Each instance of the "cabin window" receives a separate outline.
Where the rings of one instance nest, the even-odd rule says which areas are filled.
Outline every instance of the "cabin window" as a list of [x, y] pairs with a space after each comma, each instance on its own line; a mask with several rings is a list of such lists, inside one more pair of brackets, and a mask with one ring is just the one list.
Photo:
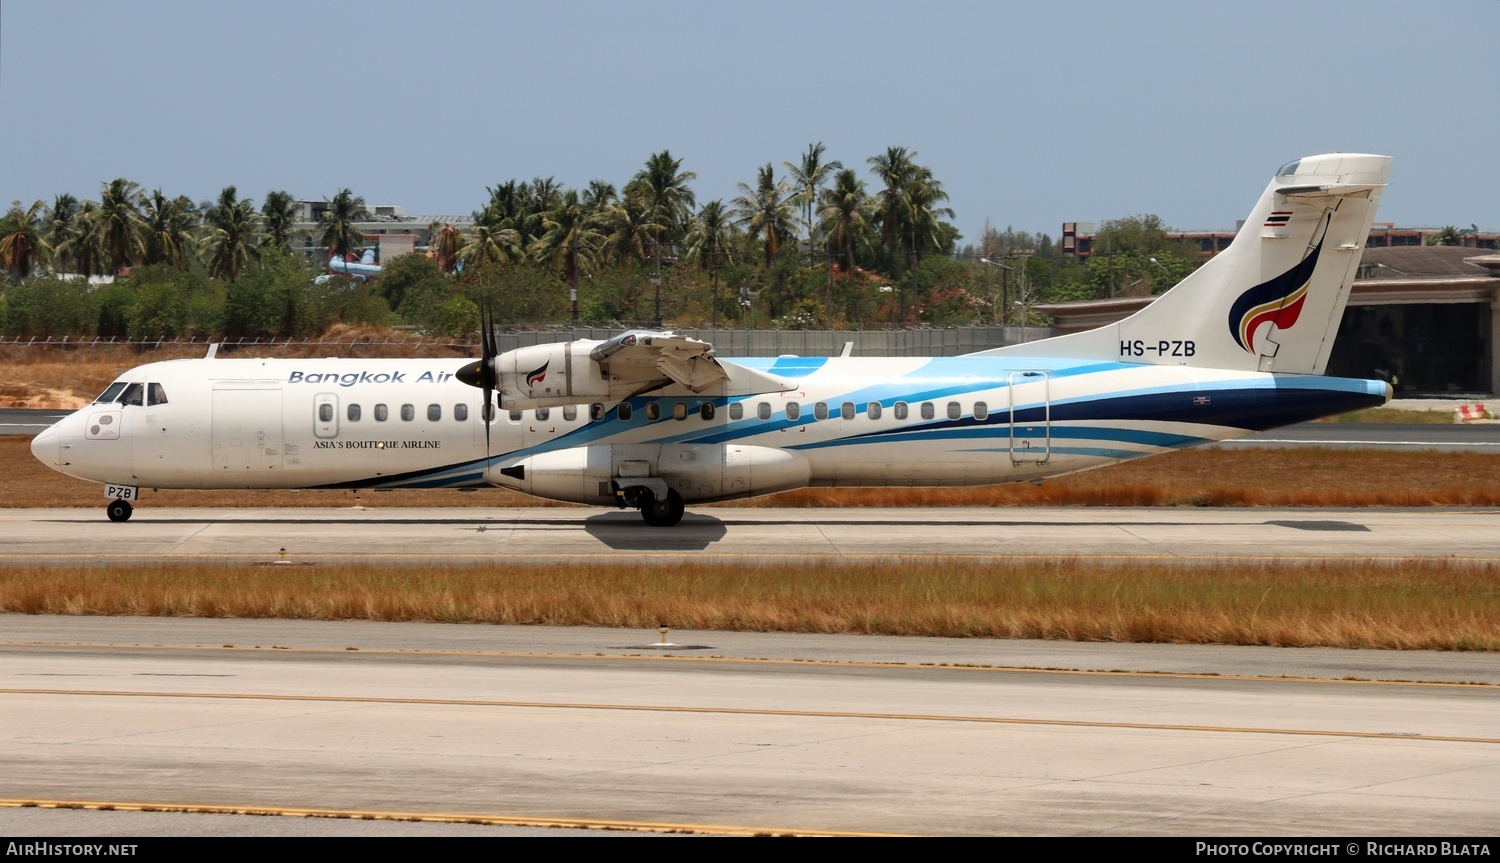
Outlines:
[[540, 407], [535, 409], [535, 419], [538, 421], [547, 421], [550, 417], [550, 408], [546, 407]]
[[908, 417], [908, 406], [905, 402], [897, 401], [893, 407], [895, 420], [906, 420]]
[[148, 405], [159, 405], [168, 403], [163, 386], [158, 383], [150, 383], [148, 386]]
[[651, 402], [646, 405], [646, 417], [648, 421], [654, 422], [659, 420], [661, 412], [660, 404], [655, 402]]
[[950, 420], [958, 420], [962, 418], [962, 412], [961, 403], [954, 401], [950, 401], [947, 406], [947, 415]]
[[867, 404], [867, 415], [869, 419], [874, 420], [880, 419], [882, 410], [880, 402], [872, 401]]
[[361, 406], [358, 404], [351, 404], [346, 407], [346, 416], [349, 422], [358, 422], [361, 417]]
[[127, 386], [124, 382], [114, 382], [93, 402], [96, 404], [113, 402]]
[[744, 409], [742, 402], [735, 402], [729, 405], [729, 416], [731, 420], [739, 420], [743, 418]]
[[674, 420], [685, 420], [687, 415], [687, 405], [683, 402], [674, 402], [672, 412]]
[[702, 419], [706, 421], [713, 420], [715, 415], [715, 407], [713, 403], [709, 402], [705, 402], [700, 405], [699, 412]]
[[621, 402], [617, 408], [618, 418], [623, 421], [629, 421], [632, 417], [633, 409], [630, 403], [626, 402]]
[[820, 401], [815, 403], [814, 408], [814, 417], [818, 420], [826, 420], [828, 417], [828, 408], [825, 402]]
[[593, 403], [590, 407], [590, 419], [593, 421], [602, 421], [606, 414], [605, 406], [601, 403]]
[[988, 415], [987, 404], [982, 401], [974, 403], [973, 415], [976, 420], [982, 421], [986, 420]]
[[415, 409], [413, 404], [402, 404], [400, 411], [400, 416], [402, 421], [412, 421], [415, 417]]
[[576, 405], [563, 406], [563, 419], [566, 421], [576, 421], [578, 412]]
[[766, 402], [759, 402], [757, 409], [757, 415], [760, 420], [769, 420], [772, 416], [772, 409], [770, 404]]
[[383, 404], [376, 404], [374, 407], [374, 417], [377, 422], [384, 422], [388, 420], [389, 414], [387, 405]]
[[323, 423], [332, 422], [334, 415], [334, 406], [330, 403], [322, 403], [317, 406], [318, 420]]
[[935, 416], [935, 410], [934, 405], [930, 402], [922, 402], [920, 410], [922, 419], [927, 420], [933, 419]]
[[442, 410], [440, 404], [429, 404], [427, 411], [427, 419], [433, 422], [440, 421], [442, 417]]
[[523, 412], [520, 410], [510, 410], [508, 413], [508, 418], [510, 422], [515, 423], [521, 422], [523, 418]]
[[131, 383], [126, 388], [123, 393], [119, 398], [121, 404], [129, 406], [131, 405], [138, 406], [142, 405], [144, 389], [141, 383]]
[[453, 406], [453, 416], [456, 421], [467, 421], [468, 417], [468, 406], [465, 404], [460, 403]]
[[786, 416], [789, 421], [797, 421], [800, 417], [800, 405], [796, 402], [788, 402], [786, 405]]
[[856, 405], [852, 402], [842, 402], [840, 414], [843, 420], [851, 420], [855, 418], [856, 412]]

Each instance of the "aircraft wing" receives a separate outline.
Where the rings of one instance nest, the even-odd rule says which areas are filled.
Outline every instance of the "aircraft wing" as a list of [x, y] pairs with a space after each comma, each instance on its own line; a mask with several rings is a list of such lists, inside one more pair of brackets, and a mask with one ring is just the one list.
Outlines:
[[632, 331], [602, 342], [590, 352], [590, 359], [598, 363], [603, 373], [611, 380], [625, 384], [634, 392], [642, 392], [672, 383], [676, 383], [698, 394], [729, 381], [729, 374], [712, 354], [712, 345], [707, 342], [666, 333]]

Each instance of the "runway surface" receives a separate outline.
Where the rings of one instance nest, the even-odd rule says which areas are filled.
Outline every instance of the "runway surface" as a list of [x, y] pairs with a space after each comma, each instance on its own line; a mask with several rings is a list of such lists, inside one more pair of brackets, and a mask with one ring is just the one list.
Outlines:
[[[231, 811], [313, 810], [356, 818], [389, 816], [703, 832], [1135, 835], [1493, 836], [1500, 828], [1500, 694], [1493, 657], [1456, 654], [692, 632], [673, 632], [664, 650], [655, 631], [366, 623], [2, 616], [0, 620], [0, 793], [11, 806], [30, 801]], [[66, 816], [65, 830], [128, 831], [127, 813], [0, 808], [0, 830]], [[353, 819], [340, 822], [350, 832], [375, 829]], [[272, 819], [295, 834], [299, 819]], [[1462, 683], [1476, 672], [1490, 682]]]
[[1500, 559], [1500, 509], [1047, 508], [813, 509], [700, 508], [692, 510], [676, 528], [648, 528], [635, 512], [580, 508], [427, 509], [367, 508], [167, 509], [145, 505], [126, 523], [109, 523], [101, 509], [0, 509], [0, 545], [11, 563], [107, 564], [124, 561], [278, 561], [312, 564], [358, 560], [373, 563], [443, 562], [481, 565], [555, 562], [589, 558], [762, 561], [826, 558], [879, 559], [955, 556], [1072, 556], [1109, 559], [1424, 558]]

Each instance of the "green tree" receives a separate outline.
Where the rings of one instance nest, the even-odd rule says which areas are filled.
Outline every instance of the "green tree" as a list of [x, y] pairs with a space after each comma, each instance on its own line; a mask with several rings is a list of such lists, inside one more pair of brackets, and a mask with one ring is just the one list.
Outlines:
[[49, 208], [44, 226], [45, 239], [52, 250], [54, 270], [58, 272], [73, 272], [78, 244], [87, 232], [87, 226], [83, 224], [80, 204], [74, 196], [65, 193], [55, 196], [53, 206]]
[[803, 224], [807, 227], [810, 253], [815, 239], [815, 231], [820, 222], [814, 221], [814, 211], [818, 207], [821, 188], [834, 173], [844, 168], [840, 161], [823, 162], [822, 157], [826, 150], [821, 141], [810, 145], [798, 164], [783, 162], [784, 166], [788, 169], [792, 186], [797, 190], [794, 200], [801, 209]]
[[875, 224], [879, 227], [882, 242], [889, 252], [893, 261], [901, 259], [900, 250], [908, 232], [908, 211], [906, 193], [913, 179], [917, 176], [919, 169], [915, 162], [916, 152], [909, 152], [903, 147], [890, 147], [885, 153], [869, 158], [868, 163], [876, 177], [884, 184], [884, 188], [879, 194], [874, 214]]
[[346, 188], [341, 190], [329, 201], [322, 218], [323, 229], [320, 242], [331, 258], [343, 258], [352, 252], [362, 251], [364, 236], [356, 223], [369, 217], [363, 197], [355, 197], [350, 189]]
[[97, 214], [93, 216], [97, 225], [104, 254], [112, 273], [117, 276], [123, 275], [129, 267], [144, 256], [144, 221], [140, 213], [141, 194], [138, 184], [123, 178], [117, 178], [103, 186]]
[[768, 268], [786, 240], [795, 235], [796, 218], [791, 194], [787, 184], [775, 178], [773, 166], [769, 163], [758, 170], [755, 188], [743, 183], [738, 184], [742, 194], [734, 199], [735, 208], [731, 213], [746, 230], [748, 238], [762, 240], [765, 264]]
[[873, 213], [870, 201], [865, 191], [865, 184], [852, 169], [843, 169], [836, 175], [833, 185], [823, 193], [821, 208], [818, 213], [823, 234], [832, 248], [837, 250], [842, 257], [845, 272], [853, 272], [856, 253], [869, 247], [872, 230]]
[[267, 193], [261, 208], [261, 218], [267, 243], [287, 247], [294, 229], [298, 212], [298, 204], [288, 192], [275, 190]]
[[165, 263], [182, 269], [187, 267], [189, 255], [195, 242], [192, 233], [198, 220], [197, 209], [191, 200], [184, 195], [170, 200], [158, 188], [144, 199], [143, 226], [145, 237], [143, 263], [148, 265]]
[[29, 276], [33, 268], [39, 265], [50, 251], [43, 237], [43, 222], [44, 202], [39, 200], [23, 210], [19, 201], [14, 201], [4, 219], [4, 227], [0, 234], [0, 265], [14, 277], [23, 279]]
[[239, 199], [234, 185], [223, 188], [217, 201], [204, 213], [207, 230], [206, 242], [210, 275], [233, 282], [257, 254], [257, 243], [260, 236], [259, 219], [251, 198]]

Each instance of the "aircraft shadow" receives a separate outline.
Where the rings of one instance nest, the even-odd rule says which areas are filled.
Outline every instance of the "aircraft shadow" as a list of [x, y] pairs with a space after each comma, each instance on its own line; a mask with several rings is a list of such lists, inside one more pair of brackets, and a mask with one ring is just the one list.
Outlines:
[[639, 514], [632, 511], [603, 513], [584, 519], [584, 529], [593, 538], [612, 549], [624, 551], [683, 551], [707, 549], [711, 544], [724, 538], [728, 530], [721, 520], [712, 516], [696, 513], [685, 514], [681, 522], [673, 528], [656, 528], [644, 524]]

